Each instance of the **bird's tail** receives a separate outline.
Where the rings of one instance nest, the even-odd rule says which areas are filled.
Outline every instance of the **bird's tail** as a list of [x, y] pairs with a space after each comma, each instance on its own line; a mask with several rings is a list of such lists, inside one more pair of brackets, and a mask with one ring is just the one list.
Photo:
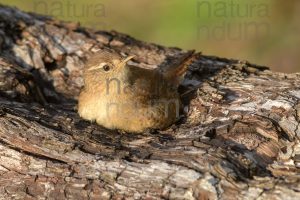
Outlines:
[[166, 79], [170, 80], [173, 84], [178, 85], [181, 83], [184, 77], [189, 66], [196, 60], [200, 57], [201, 53], [195, 53], [195, 51], [193, 50], [191, 50], [181, 57], [175, 60], [176, 61], [169, 66], [163, 73]]

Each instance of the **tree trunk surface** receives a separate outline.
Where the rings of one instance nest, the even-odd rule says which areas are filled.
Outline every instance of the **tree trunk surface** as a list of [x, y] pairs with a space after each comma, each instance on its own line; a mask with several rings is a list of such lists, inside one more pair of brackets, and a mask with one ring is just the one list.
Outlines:
[[0, 5], [0, 199], [241, 199], [300, 199], [300, 146], [299, 142], [300, 130], [300, 74], [287, 74], [272, 72], [266, 67], [255, 65], [248, 62], [199, 54], [190, 65], [180, 90], [186, 105], [187, 111], [184, 118], [166, 130], [134, 134], [108, 130], [96, 124], [81, 119], [77, 113], [77, 97], [83, 85], [82, 73], [84, 65], [91, 52], [104, 48], [109, 48], [126, 55], [137, 55], [135, 64], [140, 66], [161, 67], [172, 65], [188, 52], [177, 48], [169, 48], [136, 40], [129, 36], [116, 32], [96, 31], [81, 27], [77, 24], [64, 22], [32, 13], [26, 13], [10, 7]]

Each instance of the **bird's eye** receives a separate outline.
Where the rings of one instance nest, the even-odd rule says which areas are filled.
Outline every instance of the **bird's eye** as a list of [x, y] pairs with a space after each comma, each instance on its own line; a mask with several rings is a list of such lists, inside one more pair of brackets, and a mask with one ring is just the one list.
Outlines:
[[103, 66], [103, 70], [105, 71], [109, 71], [110, 70], [110, 66], [106, 64], [106, 65]]

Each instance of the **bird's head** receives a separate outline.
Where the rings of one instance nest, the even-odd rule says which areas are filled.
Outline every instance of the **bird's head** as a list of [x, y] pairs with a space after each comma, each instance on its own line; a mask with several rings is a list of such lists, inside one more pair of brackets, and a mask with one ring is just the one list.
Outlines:
[[122, 57], [122, 56], [115, 52], [109, 52], [104, 50], [96, 53], [89, 58], [86, 64], [84, 71], [84, 76], [85, 84], [87, 87], [91, 84], [93, 85], [97, 85], [111, 79], [116, 79], [120, 81], [124, 81], [128, 72], [128, 68], [126, 66], [128, 61], [135, 57], [135, 56]]

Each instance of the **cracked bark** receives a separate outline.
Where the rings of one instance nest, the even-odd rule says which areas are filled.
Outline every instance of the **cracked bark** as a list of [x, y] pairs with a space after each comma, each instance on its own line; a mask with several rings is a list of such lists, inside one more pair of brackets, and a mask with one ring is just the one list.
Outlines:
[[89, 30], [72, 23], [63, 22], [35, 14], [25, 13], [14, 8], [0, 6], [0, 199], [45, 199], [123, 199], [267, 199], [300, 199], [299, 187], [300, 151], [299, 139], [300, 99], [300, 74], [286, 74], [271, 72], [268, 68], [241, 61], [202, 55], [191, 64], [180, 91], [184, 93], [196, 87], [196, 91], [183, 96], [189, 110], [184, 119], [166, 130], [138, 135], [107, 130], [95, 124], [81, 119], [76, 112], [76, 104], [78, 93], [83, 85], [82, 76], [82, 69], [91, 52], [103, 48], [110, 48], [121, 53], [137, 55], [136, 65], [165, 67], [178, 59], [187, 52], [177, 48], [169, 48], [136, 40], [122, 33]]

